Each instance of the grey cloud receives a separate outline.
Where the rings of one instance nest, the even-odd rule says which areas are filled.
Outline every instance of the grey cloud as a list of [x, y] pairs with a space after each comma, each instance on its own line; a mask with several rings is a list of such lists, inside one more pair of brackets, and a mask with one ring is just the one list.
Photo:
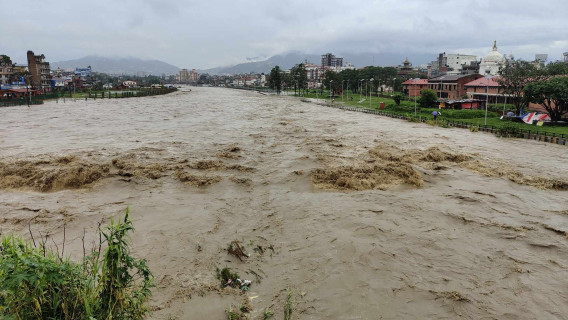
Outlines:
[[295, 50], [310, 53], [334, 52], [357, 53], [366, 52], [407, 54], [412, 53], [462, 52], [483, 55], [491, 48], [493, 40], [497, 40], [503, 53], [514, 52], [516, 57], [532, 58], [535, 53], [549, 53], [551, 57], [558, 57], [562, 51], [568, 51], [566, 38], [568, 2], [559, 0], [545, 0], [538, 2], [505, 0], [497, 1], [484, 0], [442, 1], [438, 0], [312, 1], [299, 0], [281, 1], [220, 1], [130, 0], [117, 2], [108, 0], [102, 0], [85, 4], [76, 2], [70, 5], [68, 1], [55, 0], [50, 2], [38, 2], [31, 6], [6, 6], [0, 24], [0, 51], [11, 56], [20, 63], [25, 63], [25, 52], [29, 49], [43, 53], [52, 61], [70, 59], [88, 55], [133, 56], [150, 59], [159, 59], [185, 68], [205, 68], [247, 61], [246, 57], [267, 56]]

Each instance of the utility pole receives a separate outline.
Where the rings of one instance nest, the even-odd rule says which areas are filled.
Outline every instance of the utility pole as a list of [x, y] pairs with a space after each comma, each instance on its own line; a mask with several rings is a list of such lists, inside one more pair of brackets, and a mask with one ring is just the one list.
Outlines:
[[372, 84], [374, 80], [372, 77], [369, 81], [370, 81], [370, 85], [369, 88], [370, 86], [369, 99], [370, 97], [369, 102], [369, 107], [372, 108], [372, 102], [371, 104], [372, 98]]

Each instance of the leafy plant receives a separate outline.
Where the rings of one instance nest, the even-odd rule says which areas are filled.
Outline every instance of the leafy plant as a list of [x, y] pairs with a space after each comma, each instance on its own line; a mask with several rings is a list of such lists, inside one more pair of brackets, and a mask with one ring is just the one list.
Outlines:
[[395, 93], [392, 97], [392, 98], [395, 102], [397, 106], [400, 106], [401, 100], [405, 98], [405, 96], [403, 94], [399, 93]]
[[438, 99], [437, 94], [435, 91], [428, 89], [424, 89], [426, 90], [422, 90], [419, 100], [419, 103], [421, 107], [433, 107]]
[[234, 310], [232, 305], [229, 307], [230, 308], [225, 310], [227, 316], [227, 320], [243, 320], [247, 318], [239, 311], [237, 310]]
[[520, 132], [520, 128], [519, 128], [518, 124], [517, 124], [510, 122], [506, 122], [498, 129], [497, 134], [504, 137], [513, 137], [517, 136]]
[[293, 303], [294, 305], [293, 296], [293, 292], [288, 287], [287, 291], [287, 295], [286, 302], [284, 308], [284, 320], [291, 320], [293, 309]]
[[479, 130], [479, 126], [475, 125], [471, 125], [469, 128], [470, 131], [473, 132], [478, 132]]
[[128, 233], [134, 230], [127, 211], [124, 221], [109, 226], [102, 233], [108, 246], [100, 258], [100, 249], [93, 250], [83, 263], [77, 263], [59, 256], [42, 244], [37, 247], [22, 239], [11, 236], [3, 237], [0, 249], [0, 318], [5, 319], [142, 319], [148, 313], [147, 302], [151, 292], [153, 278], [145, 260], [137, 260], [130, 256]]
[[222, 269], [216, 268], [217, 278], [217, 279], [221, 281], [221, 286], [224, 286], [223, 287], [228, 285], [233, 287], [238, 286], [238, 284], [237, 280], [240, 276], [236, 273], [232, 273], [230, 268], [226, 267]]
[[273, 312], [267, 307], [264, 311], [263, 316], [263, 320], [268, 320], [272, 318], [273, 314]]

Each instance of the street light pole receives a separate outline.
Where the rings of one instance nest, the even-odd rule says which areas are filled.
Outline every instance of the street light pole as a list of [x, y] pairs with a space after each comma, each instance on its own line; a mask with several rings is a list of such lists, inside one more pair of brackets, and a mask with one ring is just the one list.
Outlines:
[[342, 80], [342, 93], [341, 91], [342, 97], [342, 103], [344, 101], [343, 97], [344, 95], [343, 90], [344, 92], [344, 85], [343, 85], [345, 81], [346, 80]]
[[392, 91], [394, 94], [395, 90], [396, 77], [393, 78]]
[[369, 81], [370, 81], [370, 87], [369, 85], [370, 89], [369, 98], [370, 98], [369, 103], [369, 107], [372, 108], [372, 84], [374, 80], [372, 77]]
[[486, 104], [485, 121], [485, 126], [487, 126], [487, 120], [488, 108], [488, 104], [489, 90], [488, 92], [489, 84], [489, 80], [492, 77], [488, 76], [486, 78], [487, 81], [486, 86]]
[[330, 104], [332, 101], [332, 89], [333, 91], [332, 86], [333, 80], [330, 80]]
[[[29, 85], [28, 85], [30, 81], [29, 75], [28, 77], [28, 84], [26, 84], [26, 88], [28, 96], [27, 102], [28, 102], [27, 104], [28, 108], [30, 107], [30, 103], [31, 97], [29, 91]], [[24, 84], [25, 82], [25, 77], [24, 79]]]
[[347, 100], [349, 100], [348, 92], [349, 88], [349, 78], [347, 81], [347, 89], [346, 87], [347, 91]]
[[[417, 116], [417, 99], [416, 88], [414, 92], [415, 100], [415, 116]], [[419, 78], [415, 78], [414, 80], [414, 84], [417, 88], [418, 84]]]

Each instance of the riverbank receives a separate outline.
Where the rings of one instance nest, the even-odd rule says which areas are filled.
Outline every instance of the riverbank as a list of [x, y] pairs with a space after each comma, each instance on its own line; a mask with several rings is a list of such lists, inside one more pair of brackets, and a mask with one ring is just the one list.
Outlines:
[[66, 102], [67, 100], [88, 99], [108, 99], [127, 98], [153, 96], [166, 94], [175, 92], [179, 89], [171, 87], [173, 88], [142, 88], [123, 90], [114, 90], [98, 91], [94, 90], [74, 92], [52, 92], [40, 95], [32, 96], [31, 99], [24, 97], [20, 99], [0, 99], [0, 107], [6, 107], [28, 105], [40, 105], [49, 100]]
[[[496, 112], [487, 112], [487, 125], [485, 119], [485, 110], [449, 110], [442, 110], [442, 116], [438, 118], [440, 124], [454, 125], [468, 128], [474, 126], [477, 130], [482, 127], [482, 131], [495, 132], [504, 132], [509, 136], [516, 137], [540, 135], [544, 137], [555, 137], [563, 139], [568, 138], [568, 126], [542, 126], [530, 125], [523, 123], [500, 120], [501, 114]], [[351, 94], [342, 96], [335, 97], [334, 104], [364, 109], [379, 110], [391, 114], [395, 114], [414, 121], [414, 117], [423, 120], [435, 120], [431, 112], [440, 110], [436, 108], [420, 108], [418, 104], [413, 101], [402, 100], [398, 107], [393, 99], [384, 97], [372, 97], [356, 94]], [[329, 97], [329, 91], [327, 95], [323, 95], [312, 93], [304, 95], [295, 95], [300, 98], [318, 100], [325, 104], [332, 101]], [[385, 109], [380, 109], [380, 103], [385, 103]]]

